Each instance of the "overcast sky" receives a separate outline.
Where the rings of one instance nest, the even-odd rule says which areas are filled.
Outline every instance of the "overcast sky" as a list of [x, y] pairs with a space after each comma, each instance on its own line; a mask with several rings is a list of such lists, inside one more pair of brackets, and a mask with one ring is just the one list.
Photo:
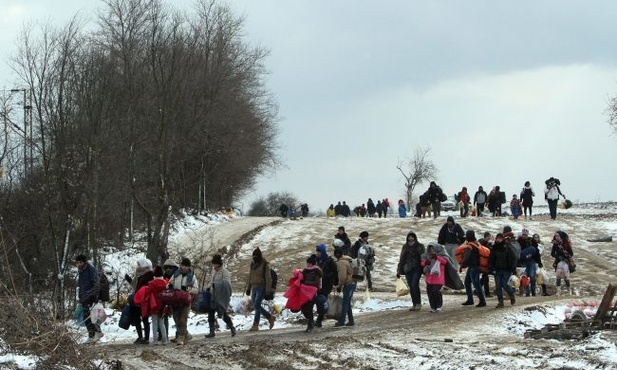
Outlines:
[[[227, 2], [245, 19], [246, 42], [268, 48], [266, 84], [280, 105], [280, 154], [287, 167], [261, 180], [255, 190], [239, 202], [246, 210], [252, 201], [271, 192], [290, 192], [314, 210], [325, 210], [329, 204], [344, 200], [353, 205], [387, 197], [394, 200], [404, 197], [404, 179], [395, 166], [411, 157], [417, 147], [431, 147], [431, 159], [440, 170], [436, 182], [450, 195], [467, 185], [472, 195], [481, 184], [486, 191], [498, 184], [511, 198], [529, 179], [540, 203], [544, 180], [553, 175], [562, 181], [561, 189], [573, 202], [617, 200], [617, 137], [611, 133], [605, 112], [609, 98], [617, 94], [617, 48], [614, 41], [617, 34], [617, 1], [526, 1], [512, 2], [460, 1], [336, 1], [318, 0], [294, 1], [239, 0]], [[15, 39], [24, 22], [51, 20], [60, 25], [79, 10], [90, 15], [103, 2], [91, 0], [2, 0], [0, 4], [0, 54], [3, 60], [0, 83], [6, 88], [13, 87], [5, 61], [14, 50]], [[175, 0], [175, 6], [190, 9], [191, 0]]]

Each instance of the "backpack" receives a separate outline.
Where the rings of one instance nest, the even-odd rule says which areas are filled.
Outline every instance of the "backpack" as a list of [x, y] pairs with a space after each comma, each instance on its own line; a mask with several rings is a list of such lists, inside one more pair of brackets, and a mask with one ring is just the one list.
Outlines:
[[442, 202], [446, 201], [448, 199], [446, 193], [445, 195], [442, 191], [439, 195], [439, 201]]
[[489, 265], [490, 249], [487, 247], [480, 244], [473, 244], [465, 243], [455, 248], [455, 258], [459, 265], [462, 263], [464, 256], [466, 250], [474, 246], [478, 249], [479, 253], [479, 266], [482, 273], [489, 273]]
[[[274, 293], [276, 290], [277, 285], [278, 281], [278, 275], [274, 269], [270, 268], [270, 272], [271, 282], [272, 293], [264, 293], [264, 300], [273, 300], [274, 298]], [[265, 281], [265, 277], [264, 275], [264, 279]], [[264, 273], [265, 275], [265, 270]]]
[[350, 261], [350, 262], [352, 269], [352, 278], [354, 282], [359, 282], [364, 281], [367, 269], [365, 260], [360, 258], [355, 258]]
[[372, 248], [368, 245], [364, 244], [359, 248], [358, 253], [358, 258], [364, 260], [366, 266], [372, 266], [374, 262], [374, 252]]
[[99, 288], [98, 301], [105, 302], [109, 302], [110, 300], [110, 283], [105, 273], [101, 271], [100, 273], [99, 271]]

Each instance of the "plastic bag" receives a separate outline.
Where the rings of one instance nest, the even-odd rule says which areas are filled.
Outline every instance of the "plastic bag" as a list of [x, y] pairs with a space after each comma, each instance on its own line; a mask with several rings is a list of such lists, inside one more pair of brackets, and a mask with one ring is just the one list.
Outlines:
[[83, 307], [81, 304], [77, 304], [74, 311], [73, 319], [78, 326], [85, 326], [84, 314]]
[[536, 272], [536, 285], [541, 285], [545, 284], [544, 279], [543, 269], [541, 268], [539, 268]]
[[96, 303], [90, 310], [90, 318], [92, 323], [96, 325], [96, 324], [100, 324], [104, 322], [106, 320], [107, 316], [104, 308], [102, 304], [100, 303]]
[[341, 295], [336, 294], [334, 295], [330, 295], [327, 302], [328, 306], [328, 310], [326, 316], [327, 318], [338, 319], [340, 318], [342, 310], [342, 302], [343, 300]]
[[440, 264], [438, 260], [435, 260], [431, 266], [430, 273], [431, 275], [435, 276], [439, 276], [440, 274]]
[[515, 275], [511, 275], [509, 279], [507, 284], [511, 287], [514, 288], [518, 288], [520, 283], [519, 280], [519, 278]]
[[403, 279], [402, 278], [398, 278], [396, 282], [396, 291], [397, 297], [405, 296], [409, 294], [409, 289], [407, 285]]

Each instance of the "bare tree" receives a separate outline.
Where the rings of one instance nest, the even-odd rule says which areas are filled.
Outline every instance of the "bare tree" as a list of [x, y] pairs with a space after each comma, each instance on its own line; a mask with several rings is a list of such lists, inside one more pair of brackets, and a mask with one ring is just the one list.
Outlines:
[[429, 159], [430, 149], [429, 147], [423, 148], [420, 147], [415, 150], [413, 157], [407, 160], [406, 162], [401, 161], [400, 160], [396, 168], [401, 172], [406, 182], [404, 183], [408, 207], [411, 208], [413, 203], [412, 202], [413, 192], [420, 183], [434, 179], [437, 173], [437, 169], [434, 163]]

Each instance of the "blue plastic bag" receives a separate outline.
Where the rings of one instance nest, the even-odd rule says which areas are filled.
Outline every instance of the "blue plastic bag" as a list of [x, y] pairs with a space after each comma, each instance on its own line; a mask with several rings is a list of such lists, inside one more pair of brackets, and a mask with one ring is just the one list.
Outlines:
[[81, 304], [77, 304], [74, 311], [73, 319], [78, 326], [85, 326], [84, 312], [83, 307]]

